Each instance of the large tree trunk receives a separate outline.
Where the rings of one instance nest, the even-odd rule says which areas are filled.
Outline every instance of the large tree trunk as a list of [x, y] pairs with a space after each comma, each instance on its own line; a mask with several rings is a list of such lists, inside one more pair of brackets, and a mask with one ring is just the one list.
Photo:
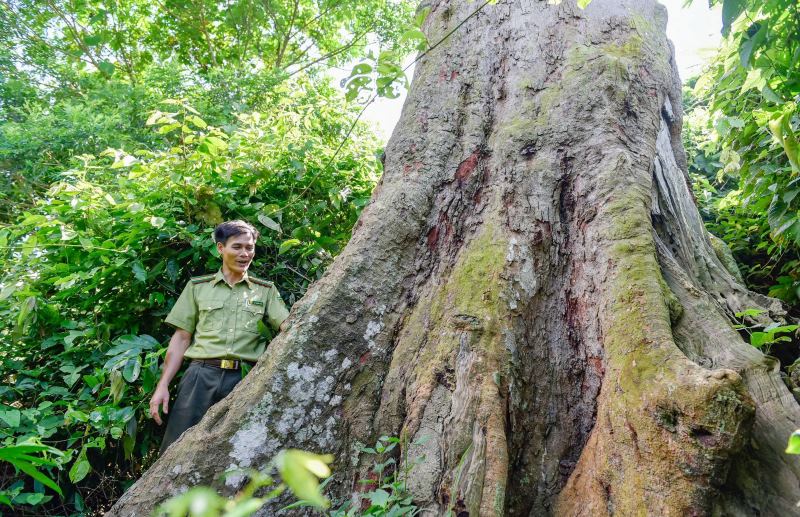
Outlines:
[[[651, 0], [596, 0], [583, 12], [570, 0], [555, 6], [544, 1], [508, 0], [486, 7], [419, 63], [403, 114], [386, 150], [386, 171], [347, 248], [292, 311], [289, 330], [278, 336], [248, 379], [182, 438], [119, 500], [111, 515], [146, 515], [159, 499], [197, 483], [217, 483], [223, 490], [234, 491], [241, 480], [215, 481], [224, 470], [263, 465], [285, 446], [336, 454], [334, 493], [345, 498], [367, 472], [356, 442], [369, 443], [382, 434], [430, 438], [425, 444], [410, 446], [409, 457], [425, 456], [413, 471], [411, 486], [418, 504], [432, 515], [466, 511], [471, 515], [706, 515], [788, 515], [800, 498], [799, 463], [781, 452], [790, 433], [800, 425], [800, 409], [781, 380], [776, 362], [748, 345], [731, 326], [733, 312], [762, 306], [774, 320], [783, 316], [779, 303], [745, 290], [706, 234], [689, 189], [681, 140], [680, 85], [665, 29], [666, 10]], [[437, 41], [481, 5], [477, 2], [434, 0], [425, 27], [430, 41]]]

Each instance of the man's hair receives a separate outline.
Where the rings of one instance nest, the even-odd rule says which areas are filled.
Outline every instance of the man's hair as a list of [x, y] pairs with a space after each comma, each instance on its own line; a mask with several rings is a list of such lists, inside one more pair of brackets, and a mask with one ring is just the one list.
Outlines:
[[250, 233], [253, 237], [254, 241], [258, 239], [260, 233], [250, 224], [241, 220], [234, 220], [221, 223], [214, 229], [214, 236], [215, 242], [225, 244], [229, 238], [246, 233]]

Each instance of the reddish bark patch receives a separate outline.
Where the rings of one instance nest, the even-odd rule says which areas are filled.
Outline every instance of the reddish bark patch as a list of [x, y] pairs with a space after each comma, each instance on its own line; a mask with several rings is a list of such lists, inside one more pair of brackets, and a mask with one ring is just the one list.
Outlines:
[[427, 237], [427, 243], [430, 250], [434, 249], [438, 240], [439, 231], [437, 226], [433, 226], [429, 231]]
[[603, 362], [601, 358], [596, 356], [588, 357], [588, 361], [595, 371], [598, 377], [602, 378], [604, 374], [604, 367]]
[[438, 82], [453, 81], [459, 76], [459, 72], [456, 70], [451, 70], [448, 74], [448, 70], [442, 67], [438, 75]]
[[474, 151], [469, 157], [460, 163], [455, 174], [455, 179], [462, 182], [471, 175], [477, 166], [479, 158], [479, 151]]
[[366, 351], [359, 359], [359, 365], [363, 366], [367, 363], [371, 355], [370, 351]]

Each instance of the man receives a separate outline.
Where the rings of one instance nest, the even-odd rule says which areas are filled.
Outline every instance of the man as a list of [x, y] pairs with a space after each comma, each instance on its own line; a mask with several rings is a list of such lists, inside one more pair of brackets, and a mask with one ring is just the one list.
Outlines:
[[[272, 283], [248, 275], [247, 271], [253, 259], [258, 232], [254, 227], [242, 220], [223, 222], [214, 231], [216, 246], [222, 259], [222, 267], [216, 274], [195, 277], [188, 283], [165, 321], [176, 328], [168, 347], [160, 380], [150, 401], [149, 414], [161, 426], [160, 407], [169, 417], [160, 453], [164, 452], [185, 430], [199, 422], [209, 407], [229, 394], [242, 377], [242, 366], [254, 364], [267, 346], [260, 337], [258, 324], [264, 317], [277, 330], [289, 314], [277, 290]], [[179, 384], [177, 397], [170, 413], [169, 402], [169, 384], [180, 368], [184, 357], [193, 359]]]

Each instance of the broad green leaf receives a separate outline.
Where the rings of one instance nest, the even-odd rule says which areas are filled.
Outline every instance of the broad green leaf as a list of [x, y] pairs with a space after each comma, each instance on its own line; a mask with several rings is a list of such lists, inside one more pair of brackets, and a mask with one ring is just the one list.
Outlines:
[[766, 85], [766, 78], [762, 74], [762, 70], [758, 68], [754, 68], [748, 71], [746, 78], [740, 89], [740, 94], [744, 94], [746, 92], [751, 89], [756, 89], [760, 92]]
[[227, 149], [228, 145], [225, 141], [215, 136], [209, 136], [205, 138], [205, 142], [211, 143], [215, 147], [223, 150]]
[[158, 128], [157, 132], [160, 134], [167, 134], [181, 127], [182, 125], [177, 122], [173, 122], [175, 123], [165, 124]]
[[798, 429], [792, 433], [792, 434], [789, 438], [786, 450], [784, 451], [788, 454], [800, 454], [800, 429]]
[[747, 5], [746, 0], [723, 0], [722, 15], [722, 34], [727, 37], [733, 23], [745, 9]]
[[770, 335], [764, 332], [757, 332], [752, 333], [750, 337], [750, 343], [754, 348], [759, 348], [769, 341]]
[[137, 356], [127, 361], [124, 367], [122, 372], [124, 378], [127, 382], [132, 383], [138, 379], [141, 369], [141, 362], [139, 356]]
[[84, 42], [89, 46], [94, 46], [100, 44], [102, 41], [102, 35], [98, 35], [94, 34], [96, 35], [88, 35], [83, 38]]
[[584, 9], [590, 4], [592, 0], [577, 0], [577, 4], [579, 8]]
[[132, 270], [134, 275], [136, 279], [142, 282], [147, 282], [147, 273], [141, 261], [136, 260], [132, 264]]
[[110, 394], [115, 404], [119, 402], [122, 396], [125, 386], [125, 382], [122, 375], [118, 370], [113, 370], [110, 375], [111, 379], [111, 383]]
[[7, 425], [12, 428], [16, 428], [20, 426], [21, 412], [17, 409], [11, 409], [7, 410], [0, 410], [0, 419], [6, 422]]
[[329, 507], [329, 501], [322, 495], [320, 491], [318, 478], [330, 476], [328, 464], [333, 461], [333, 455], [320, 455], [293, 449], [283, 451], [276, 457], [275, 462], [283, 480], [293, 493], [299, 498], [307, 501], [316, 507], [321, 509]]
[[301, 241], [298, 239], [289, 239], [280, 244], [279, 250], [279, 255], [284, 253], [290, 249], [295, 247], [301, 244]]
[[263, 225], [272, 230], [276, 231], [280, 233], [281, 229], [280, 224], [275, 221], [271, 218], [263, 214], [259, 214], [258, 219]]
[[86, 455], [86, 449], [83, 447], [78, 457], [72, 466], [69, 472], [69, 478], [71, 482], [78, 483], [86, 477], [92, 469]]
[[115, 65], [108, 61], [101, 61], [97, 64], [97, 68], [104, 74], [108, 76], [112, 76], [115, 71]]
[[64, 495], [63, 494], [60, 488], [54, 481], [27, 462], [12, 462], [16, 468], [22, 471], [34, 479], [46, 486], [52, 489], [60, 495]]
[[146, 126], [150, 126], [154, 124], [159, 121], [163, 114], [160, 110], [154, 110], [148, 118], [146, 122]]
[[367, 63], [357, 63], [352, 69], [350, 76], [351, 77], [359, 75], [364, 75], [368, 74], [372, 72], [372, 66]]
[[248, 517], [254, 513], [263, 506], [265, 500], [258, 498], [250, 498], [252, 499], [247, 499], [240, 502], [232, 509], [225, 512], [221, 517]]
[[366, 494], [370, 501], [372, 505], [381, 507], [385, 507], [390, 498], [390, 494], [384, 490], [380, 489], [376, 489]]
[[207, 128], [207, 124], [203, 119], [196, 115], [190, 115], [186, 117], [188, 121], [189, 121], [199, 128], [203, 129]]

